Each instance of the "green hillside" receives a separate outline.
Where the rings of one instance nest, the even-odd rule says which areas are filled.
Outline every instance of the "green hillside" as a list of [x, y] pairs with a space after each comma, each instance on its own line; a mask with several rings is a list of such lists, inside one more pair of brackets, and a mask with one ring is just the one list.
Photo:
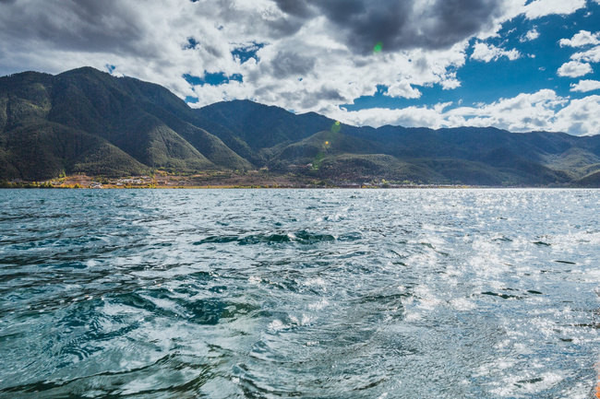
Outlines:
[[195, 118], [186, 104], [164, 88], [129, 78], [116, 78], [91, 68], [82, 68], [54, 76], [29, 72], [0, 79], [0, 95], [1, 157], [0, 178], [34, 180], [54, 177], [61, 173], [87, 173], [108, 176], [136, 175], [159, 169], [175, 172], [191, 172], [214, 169], [244, 169], [252, 166], [230, 149], [217, 137], [179, 118], [177, 112], [184, 117]]

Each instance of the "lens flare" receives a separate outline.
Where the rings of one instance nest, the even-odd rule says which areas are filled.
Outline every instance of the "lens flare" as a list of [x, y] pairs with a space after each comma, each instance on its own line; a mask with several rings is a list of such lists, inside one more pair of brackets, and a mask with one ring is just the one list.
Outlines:
[[383, 49], [383, 43], [381, 42], [377, 42], [373, 49], [374, 54], [375, 53], [380, 53]]
[[332, 125], [332, 126], [330, 130], [334, 133], [339, 133], [339, 132], [341, 129], [341, 122], [337, 121]]

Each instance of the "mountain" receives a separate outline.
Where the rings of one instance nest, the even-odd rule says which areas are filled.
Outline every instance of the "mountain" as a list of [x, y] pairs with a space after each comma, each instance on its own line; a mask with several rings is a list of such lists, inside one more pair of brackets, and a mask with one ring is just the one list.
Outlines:
[[[447, 129], [407, 128], [396, 126], [386, 126], [379, 128], [349, 126], [313, 113], [295, 115], [280, 108], [267, 106], [246, 101], [233, 101], [214, 104], [195, 111], [200, 115], [225, 127], [229, 135], [245, 142], [273, 171], [301, 173], [304, 164], [304, 174], [337, 183], [386, 179], [395, 182], [486, 185], [495, 186], [598, 185], [592, 175], [600, 170], [600, 136], [576, 137], [561, 133], [535, 132], [524, 134], [516, 134], [494, 128], [461, 128]], [[227, 143], [228, 138], [214, 132]]]
[[301, 181], [321, 180], [334, 184], [361, 183], [383, 180], [399, 183], [541, 186], [600, 186], [600, 136], [578, 137], [557, 133], [537, 132], [517, 134], [493, 128], [426, 129], [385, 126], [378, 129], [345, 125], [314, 113], [297, 115], [280, 108], [247, 101], [220, 102], [200, 109], [192, 109], [183, 101], [163, 87], [128, 77], [118, 78], [85, 66], [56, 76], [35, 72], [26, 72], [0, 78], [0, 179], [42, 180], [79, 173], [109, 177], [144, 175], [160, 169], [168, 173], [191, 174], [202, 171], [231, 172], [243, 177], [246, 172], [269, 169], [271, 176], [293, 176]]
[[55, 76], [31, 72], [0, 78], [0, 177], [33, 180], [52, 178], [62, 173], [85, 173], [95, 175], [137, 175], [147, 173], [152, 169], [186, 172], [210, 169], [241, 169], [252, 168], [249, 163], [230, 149], [217, 137], [197, 126], [194, 114], [184, 102], [162, 87], [130, 78], [116, 78], [91, 68], [81, 68]]

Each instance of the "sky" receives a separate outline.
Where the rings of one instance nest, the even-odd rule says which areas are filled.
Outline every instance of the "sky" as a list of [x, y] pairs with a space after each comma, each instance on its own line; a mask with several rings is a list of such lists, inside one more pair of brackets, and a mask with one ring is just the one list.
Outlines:
[[101, 0], [0, 0], [0, 76], [31, 70], [55, 74], [82, 66], [92, 66], [116, 76], [129, 76], [165, 86], [193, 107], [201, 107], [218, 101], [244, 99], [285, 108], [295, 113], [316, 112], [349, 124], [374, 126], [395, 125], [439, 128], [465, 126], [491, 126], [515, 132], [552, 131], [581, 135], [600, 135], [600, 0]]

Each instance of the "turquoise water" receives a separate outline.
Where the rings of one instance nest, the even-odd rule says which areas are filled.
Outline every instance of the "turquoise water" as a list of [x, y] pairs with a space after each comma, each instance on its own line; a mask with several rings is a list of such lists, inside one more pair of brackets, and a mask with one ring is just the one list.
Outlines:
[[0, 190], [0, 398], [126, 397], [131, 398], [585, 398], [594, 388], [600, 351], [600, 220], [598, 216], [600, 191], [583, 190]]

